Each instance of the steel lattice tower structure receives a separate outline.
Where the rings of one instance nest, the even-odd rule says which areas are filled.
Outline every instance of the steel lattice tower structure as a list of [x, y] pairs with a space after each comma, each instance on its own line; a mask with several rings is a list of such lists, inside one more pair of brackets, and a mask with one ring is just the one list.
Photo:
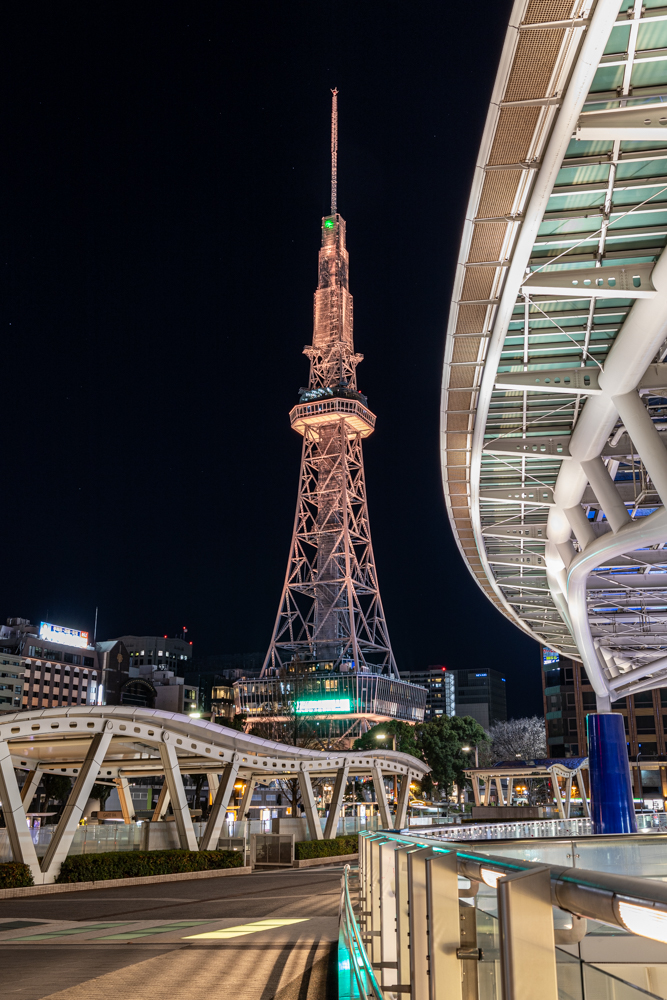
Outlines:
[[345, 241], [345, 222], [337, 211], [338, 90], [332, 90], [331, 156], [332, 160], [331, 213], [322, 219], [317, 288], [314, 297], [314, 324], [312, 344], [303, 350], [310, 360], [309, 387], [300, 389], [300, 400], [290, 413], [291, 426], [303, 436], [299, 492], [287, 570], [274, 630], [261, 676], [282, 672], [290, 664], [300, 663], [312, 670], [380, 673], [398, 679], [380, 595], [370, 532], [364, 472], [362, 441], [374, 431], [375, 417], [357, 388], [356, 367], [364, 356], [355, 352], [353, 341], [353, 303], [349, 288], [349, 257]]

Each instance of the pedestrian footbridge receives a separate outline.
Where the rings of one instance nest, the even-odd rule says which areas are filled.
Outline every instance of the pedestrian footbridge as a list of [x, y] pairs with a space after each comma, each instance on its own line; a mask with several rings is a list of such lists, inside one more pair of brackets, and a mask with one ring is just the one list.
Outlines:
[[[171, 802], [180, 847], [192, 851], [216, 848], [235, 781], [240, 778], [246, 782], [241, 815], [246, 813], [255, 784], [283, 778], [297, 778], [311, 840], [334, 837], [348, 777], [372, 776], [382, 827], [405, 826], [411, 780], [420, 780], [430, 769], [413, 756], [389, 750], [330, 753], [272, 742], [205, 721], [167, 712], [123, 706], [63, 707], [2, 716], [0, 722], [0, 798], [13, 858], [30, 866], [36, 884], [54, 881], [67, 855], [95, 781], [114, 781], [125, 812], [130, 813], [129, 780], [157, 775], [164, 777], [160, 806], [164, 812]], [[73, 777], [73, 788], [44, 856], [38, 859], [26, 818], [31, 801], [44, 773], [55, 773]], [[210, 815], [200, 838], [196, 836], [183, 785], [183, 774], [206, 774], [215, 793]], [[322, 830], [313, 793], [313, 780], [326, 775], [335, 786], [326, 827]], [[391, 815], [383, 778], [394, 775], [400, 782], [396, 815]], [[27, 775], [21, 787], [15, 773]]]

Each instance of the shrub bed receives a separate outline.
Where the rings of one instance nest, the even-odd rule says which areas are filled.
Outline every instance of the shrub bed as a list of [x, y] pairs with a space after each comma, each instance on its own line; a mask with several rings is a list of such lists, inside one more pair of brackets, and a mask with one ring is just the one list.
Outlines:
[[0, 888], [12, 888], [30, 886], [34, 885], [34, 881], [32, 872], [29, 866], [22, 863], [11, 862], [7, 863], [0, 863]]
[[233, 851], [211, 851], [158, 850], [146, 851], [107, 852], [69, 856], [63, 861], [56, 883], [68, 883], [115, 879], [240, 867], [244, 864], [243, 852]]
[[313, 841], [304, 841], [295, 843], [295, 859], [298, 860], [354, 854], [358, 852], [358, 835], [348, 835], [329, 840]]

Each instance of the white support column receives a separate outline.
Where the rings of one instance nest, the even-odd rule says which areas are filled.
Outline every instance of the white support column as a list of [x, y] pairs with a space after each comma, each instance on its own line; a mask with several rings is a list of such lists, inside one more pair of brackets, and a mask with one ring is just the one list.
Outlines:
[[581, 767], [576, 771], [577, 779], [577, 783], [582, 803], [584, 815], [585, 817], [590, 818], [591, 817], [590, 806], [587, 795], [585, 783]]
[[400, 829], [405, 827], [407, 823], [407, 813], [409, 804], [410, 776], [406, 773], [401, 779], [399, 795], [395, 820], [395, 828]]
[[220, 784], [220, 775], [213, 773], [208, 773], [207, 780], [209, 791], [210, 802], [209, 805], [212, 806], [214, 801]]
[[2, 810], [14, 861], [28, 865], [31, 869], [36, 883], [41, 882], [40, 866], [27, 822], [26, 814], [19, 790], [9, 748], [3, 740], [0, 744], [0, 799], [2, 803]]
[[392, 829], [391, 817], [388, 806], [383, 776], [380, 761], [376, 760], [373, 766], [373, 781], [376, 797], [378, 804], [380, 819], [383, 829]]
[[566, 819], [570, 819], [571, 801], [572, 779], [572, 773], [566, 778], [565, 789], [564, 814]]
[[93, 736], [87, 753], [59, 822], [41, 864], [41, 870], [44, 876], [44, 882], [54, 882], [62, 861], [66, 858], [86, 803], [103, 763], [113, 735], [113, 722], [107, 720], [103, 731]]
[[427, 859], [426, 867], [429, 956], [429, 1000], [462, 1000], [461, 963], [456, 953], [461, 943], [461, 931], [459, 909], [458, 875], [456, 851]]
[[312, 840], [323, 840], [323, 835], [322, 830], [315, 802], [310, 774], [307, 770], [300, 770], [298, 776], [302, 803], [304, 807], [310, 835]]
[[151, 822], [157, 822], [163, 819], [166, 814], [170, 800], [169, 787], [165, 776], [152, 817]]
[[129, 780], [125, 777], [119, 777], [114, 780], [119, 798], [124, 823], [129, 824], [135, 821], [135, 812], [130, 791]]
[[160, 755], [170, 795], [172, 807], [177, 828], [180, 847], [187, 850], [196, 851], [198, 847], [183, 783], [175, 747], [173, 743], [169, 741], [170, 734], [165, 732], [163, 736], [163, 741], [160, 745]]
[[484, 777], [484, 800], [483, 805], [488, 807], [490, 805], [491, 777]]
[[26, 814], [30, 811], [30, 807], [43, 773], [40, 769], [35, 769], [29, 772], [21, 788], [21, 800]]
[[601, 457], [597, 457], [591, 460], [582, 462], [581, 467], [589, 482], [614, 532], [618, 531], [627, 524], [631, 523], [631, 518]]
[[473, 793], [476, 807], [477, 806], [478, 808], [481, 804], [480, 790], [479, 783], [479, 778], [476, 774], [472, 776], [472, 781]]
[[346, 789], [349, 771], [349, 764], [347, 763], [337, 770], [336, 778], [323, 839], [331, 839], [335, 838], [337, 831], [339, 815]]
[[636, 448], [645, 467], [662, 500], [663, 505], [667, 506], [667, 451], [650, 416], [637, 392], [632, 392], [613, 397], [613, 401], [633, 443]]
[[239, 766], [239, 754], [235, 754], [235, 759], [226, 766], [219, 783], [209, 817], [200, 844], [200, 850], [215, 850], [219, 840], [227, 808], [231, 797]]
[[549, 771], [552, 788], [556, 802], [560, 819], [565, 819], [563, 804], [558, 777], [551, 768]]
[[502, 779], [499, 775], [495, 779], [496, 788], [498, 797], [498, 806], [505, 806], [505, 800], [502, 787]]
[[249, 810], [254, 790], [258, 779], [254, 776], [252, 776], [246, 780], [246, 785], [239, 810], [239, 819], [245, 821]]
[[508, 780], [508, 785], [506, 805], [510, 806], [512, 805], [513, 789], [513, 783], [514, 779], [510, 776], [507, 780]]

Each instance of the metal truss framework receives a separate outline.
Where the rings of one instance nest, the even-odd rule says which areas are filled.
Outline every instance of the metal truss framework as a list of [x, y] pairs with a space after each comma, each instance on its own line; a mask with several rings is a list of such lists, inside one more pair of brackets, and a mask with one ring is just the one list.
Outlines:
[[483, 591], [504, 614], [544, 644], [583, 661], [602, 710], [626, 694], [667, 684], [667, 458], [664, 441], [667, 423], [667, 307], [667, 120], [662, 102], [667, 95], [667, 8], [644, 9], [640, 0], [519, 0], [514, 4], [471, 193], [449, 324], [443, 382], [442, 463], [448, 509], [460, 550]]
[[[383, 827], [405, 826], [410, 781], [419, 780], [431, 769], [414, 757], [393, 751], [350, 752], [330, 754], [271, 742], [209, 723], [162, 711], [115, 706], [70, 708], [65, 707], [3, 716], [0, 725], [0, 798], [14, 860], [30, 865], [36, 884], [53, 882], [70, 847], [95, 781], [115, 781], [126, 821], [134, 817], [128, 784], [131, 778], [164, 775], [164, 784], [153, 819], [161, 819], [171, 801], [180, 846], [184, 849], [201, 850], [216, 848], [236, 778], [245, 779], [246, 787], [240, 813], [244, 815], [256, 783], [265, 784], [279, 778], [298, 776], [311, 838], [334, 837], [348, 776], [371, 776], [374, 782]], [[37, 856], [26, 817], [42, 774], [55, 772], [75, 778], [73, 788], [45, 856], [40, 860]], [[183, 774], [207, 774], [214, 799], [208, 822], [198, 844], [183, 785]], [[325, 775], [336, 780], [324, 836], [315, 805], [311, 779]], [[390, 814], [382, 777], [388, 775], [401, 777], [401, 790], [396, 816]], [[28, 772], [20, 790], [16, 771]]]
[[336, 210], [337, 142], [337, 90], [332, 105], [332, 214], [322, 220], [317, 289], [314, 298], [314, 327], [312, 344], [303, 350], [310, 360], [309, 385], [301, 391], [299, 404], [290, 412], [291, 425], [304, 436], [296, 516], [286, 575], [274, 630], [261, 675], [283, 671], [291, 661], [328, 663], [331, 670], [360, 670], [399, 676], [393, 656], [379, 590], [369, 524], [363, 463], [362, 440], [374, 431], [375, 419], [357, 388], [356, 366], [364, 357], [353, 350], [353, 305], [349, 287], [349, 256], [345, 243], [345, 222]]
[[397, 675], [380, 597], [370, 534], [364, 475], [361, 434], [353, 430], [346, 419], [337, 419], [335, 423], [307, 427], [304, 436], [297, 512], [287, 574], [270, 652], [272, 666], [281, 667], [296, 654], [310, 660], [317, 658], [341, 663], [346, 661]]

